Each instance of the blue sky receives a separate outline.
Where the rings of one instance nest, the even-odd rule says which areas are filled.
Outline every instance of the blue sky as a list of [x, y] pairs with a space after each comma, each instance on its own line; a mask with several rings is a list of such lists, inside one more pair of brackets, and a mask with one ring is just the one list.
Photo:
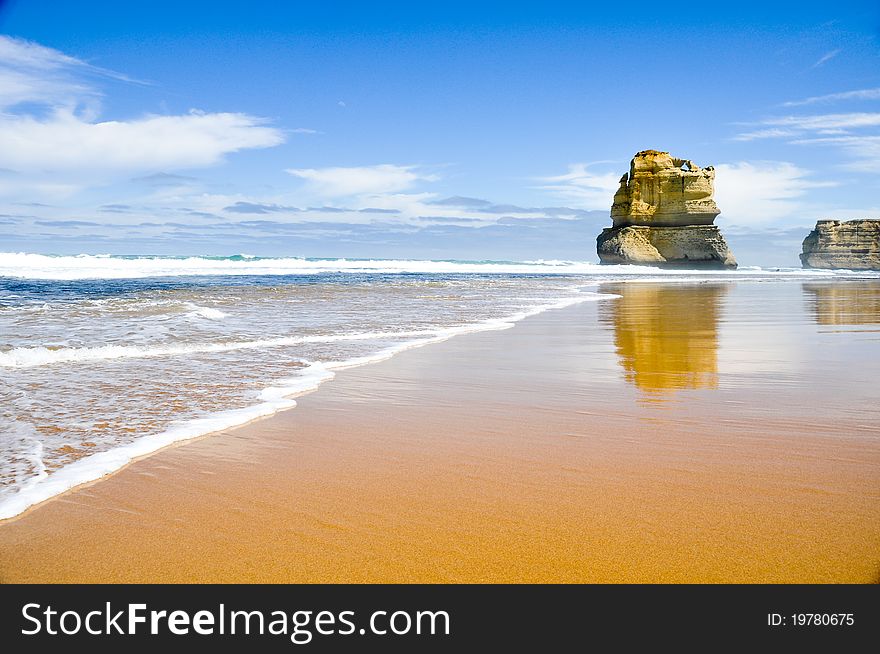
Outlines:
[[616, 183], [636, 151], [653, 147], [715, 167], [720, 226], [743, 264], [795, 265], [802, 238], [818, 218], [880, 217], [880, 11], [876, 2], [796, 3], [616, 3], [597, 8], [588, 3], [358, 3], [0, 2], [0, 250], [64, 253], [232, 254], [493, 259], [556, 258], [595, 260], [595, 236], [605, 224]]

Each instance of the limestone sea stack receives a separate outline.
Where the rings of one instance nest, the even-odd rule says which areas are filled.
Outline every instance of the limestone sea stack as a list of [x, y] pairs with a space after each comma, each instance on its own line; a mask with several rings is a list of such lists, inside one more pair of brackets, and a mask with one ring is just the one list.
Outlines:
[[672, 157], [666, 152], [647, 150], [636, 154], [631, 162], [629, 173], [623, 175], [611, 209], [612, 227], [604, 229], [597, 239], [597, 251], [602, 264], [633, 264], [693, 268], [737, 268], [736, 261], [714, 221], [720, 211], [713, 198], [715, 172], [713, 167], [700, 168], [689, 161]]
[[808, 268], [866, 270], [880, 270], [880, 220], [863, 219], [849, 221], [827, 220], [818, 220], [815, 229], [803, 240], [803, 251], [800, 256], [803, 267]]

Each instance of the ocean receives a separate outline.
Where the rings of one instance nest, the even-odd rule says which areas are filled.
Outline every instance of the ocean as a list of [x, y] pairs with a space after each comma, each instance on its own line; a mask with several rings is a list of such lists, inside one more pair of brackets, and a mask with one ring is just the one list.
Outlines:
[[822, 281], [880, 278], [879, 274], [751, 268], [719, 272], [657, 269], [563, 261], [489, 262], [232, 257], [76, 256], [0, 253], [0, 518], [11, 518], [38, 502], [119, 469], [131, 460], [179, 441], [239, 425], [296, 405], [295, 398], [331, 379], [339, 370], [385, 359], [405, 349], [424, 346], [465, 333], [509, 328], [528, 316], [575, 304], [616, 298], [608, 283]]

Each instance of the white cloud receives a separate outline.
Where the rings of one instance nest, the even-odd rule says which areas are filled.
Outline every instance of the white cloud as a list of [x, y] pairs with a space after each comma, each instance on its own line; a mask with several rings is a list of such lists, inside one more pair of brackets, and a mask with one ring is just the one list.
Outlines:
[[580, 207], [588, 209], [603, 209], [610, 208], [614, 194], [619, 186], [621, 174], [617, 173], [610, 173], [596, 174], [587, 169], [592, 164], [577, 163], [568, 165], [569, 172], [562, 175], [538, 178], [544, 184], [536, 188], [550, 192], [569, 201], [573, 201]]
[[4, 66], [0, 66], [0, 111], [27, 102], [32, 102], [42, 104], [52, 103], [56, 105], [63, 105], [74, 107], [88, 99], [97, 97], [93, 90], [88, 87], [54, 75], [45, 75], [37, 76], [14, 70]]
[[[849, 135], [856, 131], [880, 127], [880, 112], [860, 112], [856, 113], [841, 113], [800, 116], [789, 116], [769, 118], [758, 123], [761, 129], [740, 133], [733, 140], [746, 141], [787, 138], [792, 143], [802, 144], [807, 142], [831, 144], [849, 144], [849, 139], [823, 138], [829, 136], [837, 137]], [[859, 139], [873, 139], [872, 134]]]
[[722, 212], [721, 216], [726, 222], [740, 226], [761, 225], [776, 222], [794, 215], [806, 208], [806, 204], [802, 199], [811, 189], [832, 186], [836, 183], [811, 180], [809, 171], [789, 162], [743, 162], [716, 165], [715, 198]]
[[36, 70], [57, 70], [65, 68], [76, 68], [86, 70], [92, 73], [129, 82], [145, 83], [115, 71], [93, 65], [49, 47], [30, 41], [5, 35], [0, 35], [0, 61], [4, 67], [21, 68]]
[[844, 133], [850, 130], [874, 127], [880, 126], [880, 112], [860, 112], [858, 113], [841, 113], [804, 116], [788, 116], [765, 119], [758, 124], [765, 127], [756, 131], [743, 133], [734, 138], [737, 140], [752, 140], [764, 138], [782, 138], [810, 132], [825, 133]]
[[[763, 127], [757, 130], [740, 134], [734, 138], [741, 141], [750, 141], [760, 139], [787, 138], [790, 145], [824, 145], [838, 148], [850, 161], [841, 165], [844, 169], [875, 172], [880, 171], [880, 135], [876, 132], [880, 124], [880, 112], [855, 112], [769, 118], [757, 124]], [[865, 95], [870, 91], [880, 91], [876, 89], [853, 92]], [[831, 96], [817, 96], [818, 99]]]
[[767, 128], [739, 134], [733, 140], [742, 141], [749, 141], [763, 139], [793, 137], [800, 133], [791, 129]]
[[[48, 185], [70, 193], [83, 186], [100, 185], [132, 174], [206, 166], [220, 162], [225, 155], [244, 149], [270, 147], [284, 142], [283, 132], [266, 124], [263, 119], [239, 113], [203, 113], [195, 111], [181, 115], [148, 116], [125, 120], [99, 121], [101, 93], [88, 78], [102, 77], [131, 82], [126, 76], [94, 66], [53, 49], [28, 41], [0, 35], [0, 168], [7, 168], [21, 174], [16, 181], [19, 192]], [[7, 194], [15, 188], [0, 188], [0, 194]]]
[[841, 51], [841, 49], [836, 49], [826, 53], [816, 61], [816, 63], [811, 67], [815, 68], [820, 66], [824, 64], [837, 56]]
[[[20, 177], [13, 179], [0, 179], [0, 197], [14, 201], [25, 201], [37, 198], [44, 200], [65, 200], [81, 190], [82, 186], [78, 184], [67, 182], [54, 182], [50, 180], [28, 179]], [[1, 206], [0, 211], [4, 210]]]
[[225, 154], [248, 148], [270, 147], [281, 143], [283, 138], [279, 130], [266, 126], [261, 120], [244, 114], [228, 113], [193, 113], [173, 116], [152, 116], [126, 121], [89, 122], [62, 110], [43, 120], [32, 117], [0, 115], [0, 166], [24, 172], [82, 172], [85, 167], [88, 177], [98, 173], [118, 172], [127, 176], [135, 171], [188, 168], [212, 165], [222, 160]]
[[837, 209], [830, 209], [822, 211], [820, 216], [822, 219], [841, 220], [866, 219], [871, 219], [880, 220], [880, 207], [871, 207], [869, 208]]
[[880, 126], [880, 112], [861, 112], [859, 113], [845, 113], [803, 116], [791, 116], [763, 121], [767, 125], [775, 125], [803, 131], [826, 130], [845, 130]]
[[[94, 101], [98, 96], [97, 92], [86, 85], [75, 80], [69, 73], [69, 59], [60, 53], [31, 44], [0, 36], [0, 111], [23, 103], [50, 104], [57, 106], [61, 105], [73, 107], [87, 101]], [[54, 52], [58, 57], [50, 56]]]
[[867, 100], [880, 99], [880, 88], [869, 88], [810, 97], [801, 100], [785, 102], [783, 106], [791, 107], [830, 103], [852, 100]]
[[880, 135], [862, 136], [848, 135], [850, 136], [831, 136], [797, 139], [791, 142], [797, 145], [828, 145], [835, 146], [843, 150], [853, 161], [842, 165], [844, 169], [856, 171], [880, 173]]
[[95, 102], [101, 94], [77, 76], [101, 77], [142, 84], [138, 81], [117, 72], [95, 66], [51, 48], [23, 39], [0, 35], [0, 109], [6, 109], [25, 102], [57, 106], [61, 105], [72, 107], [88, 102]]
[[4, 35], [0, 35], [0, 60], [5, 65], [47, 69], [69, 66], [86, 65], [82, 61], [64, 54], [59, 51], [25, 40]]
[[344, 197], [356, 195], [373, 195], [395, 193], [411, 188], [418, 181], [436, 181], [437, 176], [420, 172], [417, 166], [405, 166], [390, 164], [381, 164], [372, 166], [287, 169], [286, 172], [307, 182], [309, 190], [322, 197]]

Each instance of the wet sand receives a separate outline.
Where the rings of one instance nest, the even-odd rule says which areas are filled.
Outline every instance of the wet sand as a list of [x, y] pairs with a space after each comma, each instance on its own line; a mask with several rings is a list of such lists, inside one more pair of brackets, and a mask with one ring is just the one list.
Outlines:
[[880, 395], [876, 382], [880, 356], [880, 306], [876, 286], [739, 285], [615, 284], [600, 289], [623, 297], [541, 314], [502, 332], [473, 334], [398, 355], [392, 360], [342, 372], [291, 410], [253, 424], [166, 449], [101, 481], [58, 497], [0, 526], [0, 582], [876, 582], [880, 576]]

